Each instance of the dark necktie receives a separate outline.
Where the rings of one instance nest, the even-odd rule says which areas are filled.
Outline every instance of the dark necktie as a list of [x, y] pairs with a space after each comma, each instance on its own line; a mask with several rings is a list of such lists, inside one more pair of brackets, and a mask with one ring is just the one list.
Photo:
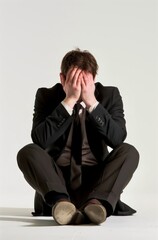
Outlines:
[[72, 151], [71, 164], [71, 177], [70, 182], [71, 188], [75, 190], [76, 189], [80, 187], [81, 183], [81, 160], [82, 142], [81, 125], [80, 120], [79, 111], [82, 107], [81, 104], [77, 103], [74, 108], [74, 120], [73, 125], [72, 142], [72, 146], [71, 153]]

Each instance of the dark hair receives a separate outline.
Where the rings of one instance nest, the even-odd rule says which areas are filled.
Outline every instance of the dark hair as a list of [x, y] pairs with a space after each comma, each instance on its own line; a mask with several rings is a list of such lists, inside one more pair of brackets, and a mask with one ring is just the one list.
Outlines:
[[82, 51], [81, 50], [77, 48], [77, 49], [70, 51], [66, 54], [62, 60], [61, 65], [61, 73], [66, 77], [67, 72], [68, 72], [71, 67], [72, 66], [76, 66], [83, 70], [84, 70], [91, 73], [93, 76], [94, 77], [96, 76], [98, 69], [98, 65], [96, 60], [92, 54], [86, 50]]

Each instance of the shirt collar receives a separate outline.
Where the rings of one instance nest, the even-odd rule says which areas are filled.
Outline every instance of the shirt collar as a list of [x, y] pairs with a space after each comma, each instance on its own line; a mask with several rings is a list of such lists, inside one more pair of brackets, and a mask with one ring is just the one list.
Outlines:
[[83, 108], [86, 108], [86, 104], [82, 101], [81, 103], [80, 101], [80, 103]]

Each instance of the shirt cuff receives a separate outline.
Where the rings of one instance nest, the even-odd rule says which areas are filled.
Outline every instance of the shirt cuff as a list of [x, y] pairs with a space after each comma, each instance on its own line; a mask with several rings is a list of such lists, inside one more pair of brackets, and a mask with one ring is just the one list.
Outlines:
[[70, 106], [66, 104], [62, 101], [61, 103], [70, 115], [72, 115], [73, 111], [73, 110]]
[[90, 114], [95, 108], [96, 108], [99, 103], [98, 100], [96, 103], [92, 105], [89, 109], [87, 109]]

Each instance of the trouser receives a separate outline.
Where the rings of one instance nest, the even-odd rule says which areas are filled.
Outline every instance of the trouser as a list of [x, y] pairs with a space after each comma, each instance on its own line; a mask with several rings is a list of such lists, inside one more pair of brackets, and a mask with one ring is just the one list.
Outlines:
[[138, 165], [139, 158], [139, 154], [137, 150], [131, 144], [124, 143], [119, 146], [113, 150], [109, 154], [104, 161], [94, 166], [82, 166], [82, 183], [81, 187], [77, 190], [72, 190], [70, 187], [70, 167], [59, 167], [49, 154], [44, 150], [35, 144], [31, 144], [27, 145], [21, 149], [18, 153], [17, 157], [18, 165], [23, 173], [26, 180], [36, 191], [40, 195], [41, 195], [46, 204], [53, 205], [55, 199], [58, 194], [65, 196], [71, 200], [75, 204], [77, 208], [81, 208], [84, 203], [90, 199], [95, 198], [101, 201], [108, 211], [108, 216], [112, 214], [123, 190], [129, 182], [131, 180], [132, 176]]

